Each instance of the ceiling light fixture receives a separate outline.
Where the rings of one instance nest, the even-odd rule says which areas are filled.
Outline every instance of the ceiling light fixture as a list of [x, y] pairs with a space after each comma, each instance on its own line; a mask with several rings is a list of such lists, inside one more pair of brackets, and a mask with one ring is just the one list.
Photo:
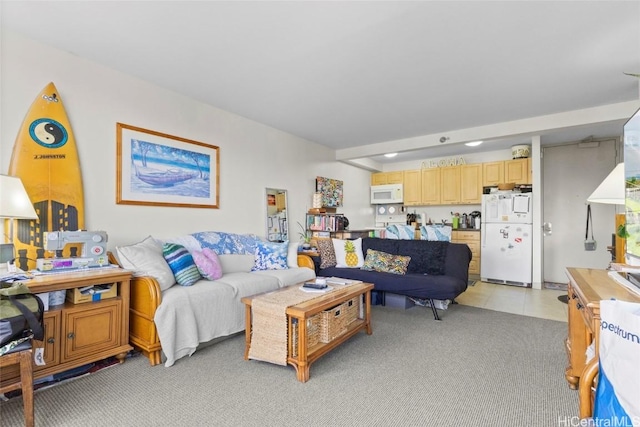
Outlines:
[[466, 146], [473, 147], [478, 146], [484, 142], [480, 140], [481, 141], [474, 141], [465, 143]]
[[388, 158], [392, 158], [396, 156], [397, 156], [398, 153], [396, 152], [392, 153], [387, 153], [383, 155]]

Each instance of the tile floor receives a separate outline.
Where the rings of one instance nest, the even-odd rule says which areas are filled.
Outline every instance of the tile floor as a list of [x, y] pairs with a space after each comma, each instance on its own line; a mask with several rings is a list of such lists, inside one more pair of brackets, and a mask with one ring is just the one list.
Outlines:
[[499, 311], [566, 322], [568, 314], [567, 305], [556, 299], [561, 295], [567, 295], [565, 290], [544, 289], [540, 290], [506, 285], [495, 284], [477, 281], [474, 286], [469, 286], [467, 290], [455, 300], [461, 304]]

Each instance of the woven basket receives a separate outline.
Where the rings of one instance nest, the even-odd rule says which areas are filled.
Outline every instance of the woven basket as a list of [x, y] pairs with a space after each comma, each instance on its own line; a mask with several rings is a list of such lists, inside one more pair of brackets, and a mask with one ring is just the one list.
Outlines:
[[343, 304], [345, 313], [346, 321], [346, 325], [349, 325], [359, 318], [360, 312], [360, 296], [357, 296], [348, 301]]
[[344, 303], [319, 313], [320, 321], [320, 341], [327, 344], [337, 337], [343, 334], [347, 331], [347, 312], [346, 308], [347, 303]]
[[[319, 314], [307, 319], [307, 349], [315, 345], [319, 342], [320, 334], [320, 316]], [[292, 346], [292, 357], [297, 357], [298, 353], [298, 323], [292, 323], [292, 340], [291, 338]]]

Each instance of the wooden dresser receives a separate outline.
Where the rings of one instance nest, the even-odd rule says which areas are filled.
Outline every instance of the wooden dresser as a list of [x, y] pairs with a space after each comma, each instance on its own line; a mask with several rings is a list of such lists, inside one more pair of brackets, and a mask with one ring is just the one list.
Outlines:
[[[97, 301], [74, 304], [68, 300], [61, 305], [51, 307], [44, 314], [44, 326], [45, 338], [43, 343], [34, 342], [34, 348], [43, 347], [46, 365], [34, 367], [34, 380], [114, 356], [123, 364], [127, 354], [132, 348], [129, 342], [129, 309], [131, 272], [118, 268], [112, 269], [79, 271], [70, 273], [39, 276], [25, 282], [32, 293], [62, 291], [96, 285], [112, 285], [117, 287], [117, 297]], [[17, 366], [2, 369], [0, 376], [0, 385], [12, 383], [20, 374]]]
[[[634, 293], [610, 277], [607, 270], [580, 268], [567, 268], [566, 272], [569, 280], [568, 287], [568, 334], [565, 344], [568, 357], [568, 366], [564, 372], [570, 388], [578, 389], [581, 377], [592, 378], [585, 372], [593, 372], [593, 368], [597, 365], [600, 323], [600, 301], [610, 299], [635, 302], [640, 303], [640, 295]], [[580, 412], [581, 417], [591, 416], [591, 396], [580, 396], [581, 405]], [[594, 342], [595, 359], [588, 361], [586, 355], [586, 348]], [[589, 393], [591, 387], [587, 384], [580, 387], [582, 393]]]

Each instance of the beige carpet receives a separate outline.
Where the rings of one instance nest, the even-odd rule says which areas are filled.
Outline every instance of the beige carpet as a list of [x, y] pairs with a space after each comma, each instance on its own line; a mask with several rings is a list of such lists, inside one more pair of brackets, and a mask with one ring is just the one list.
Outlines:
[[[377, 306], [372, 308], [373, 335], [359, 334], [313, 364], [308, 383], [297, 382], [294, 368], [244, 359], [244, 336], [240, 335], [205, 348], [167, 368], [161, 365], [152, 368], [142, 356], [130, 359], [125, 363], [34, 394], [36, 426], [67, 427], [105, 426], [395, 426], [502, 426], [547, 427], [577, 424], [578, 392], [569, 389], [564, 377], [567, 362], [563, 342], [567, 332], [565, 323], [453, 304], [446, 312], [441, 312], [442, 322], [434, 321], [429, 308], [416, 307], [406, 310]], [[0, 426], [22, 426], [21, 397], [0, 403]]]

